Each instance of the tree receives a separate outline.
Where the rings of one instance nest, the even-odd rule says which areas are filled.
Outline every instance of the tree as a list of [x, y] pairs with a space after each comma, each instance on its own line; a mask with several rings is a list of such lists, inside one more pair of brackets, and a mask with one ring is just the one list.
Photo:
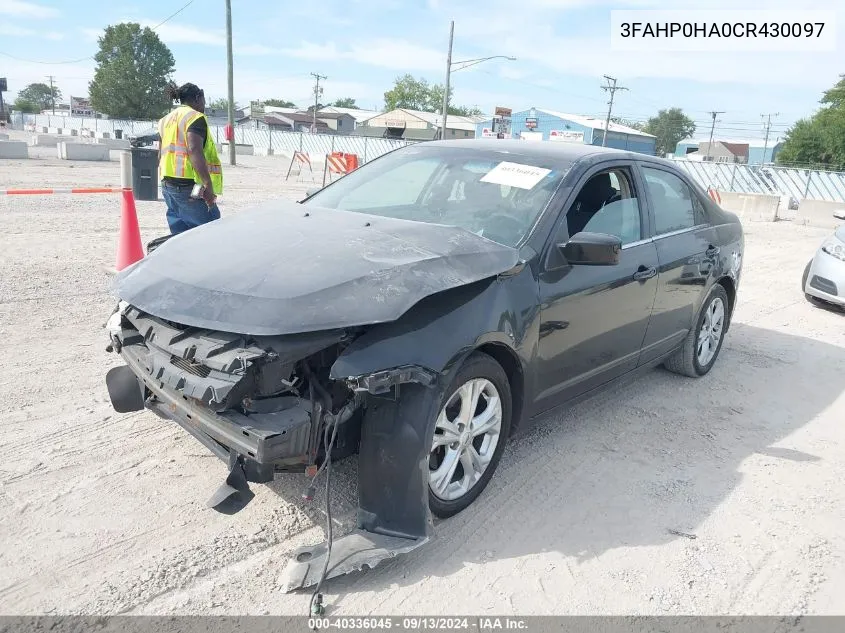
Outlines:
[[13, 104], [13, 109], [22, 112], [22, 113], [37, 114], [41, 112], [43, 108], [42, 108], [36, 103], [22, 99], [19, 96]]
[[640, 122], [634, 121], [620, 117], [611, 117], [611, 122], [617, 124], [626, 126], [643, 132], [644, 124]]
[[[429, 84], [427, 80], [423, 78], [417, 79], [409, 74], [396, 78], [392, 89], [384, 93], [385, 107], [388, 111], [397, 108], [403, 108], [428, 112], [440, 111], [442, 107], [445, 86], [441, 84]], [[477, 108], [468, 108], [449, 104], [448, 111], [449, 115], [468, 116], [483, 113]], [[450, 103], [451, 101], [451, 88], [450, 90]]]
[[61, 91], [55, 86], [52, 87], [52, 92], [49, 85], [42, 83], [31, 83], [20, 91], [17, 98], [21, 102], [36, 105], [39, 111], [48, 109], [52, 107], [53, 103], [61, 100]]
[[94, 78], [89, 85], [91, 104], [94, 109], [115, 118], [138, 119], [157, 119], [170, 110], [172, 104], [165, 94], [165, 89], [171, 79], [175, 63], [172, 53], [153, 30], [147, 27], [142, 29], [138, 23], [122, 23], [106, 27], [103, 37], [99, 37], [99, 50], [95, 57], [97, 63]]
[[[219, 111], [228, 112], [229, 103], [228, 99], [224, 98], [220, 98], [213, 100], [209, 105], [208, 103], [208, 108], [212, 110]], [[238, 104], [236, 102], [233, 109], [238, 110]]]
[[778, 164], [798, 164], [823, 166], [834, 169], [841, 169], [845, 164], [845, 75], [840, 75], [840, 80], [830, 89], [825, 92], [820, 102], [823, 106], [818, 112], [808, 119], [800, 119], [788, 130], [782, 148], [775, 158]]
[[298, 107], [292, 102], [280, 99], [268, 99], [263, 101], [264, 105], [273, 107], [292, 108]]
[[350, 97], [346, 97], [337, 100], [331, 104], [333, 107], [355, 109], [360, 109], [356, 104], [356, 100]]
[[694, 121], [685, 115], [680, 108], [672, 108], [659, 110], [656, 116], [649, 118], [646, 124], [638, 129], [656, 137], [656, 155], [661, 156], [675, 151], [678, 142], [693, 135], [696, 129]]

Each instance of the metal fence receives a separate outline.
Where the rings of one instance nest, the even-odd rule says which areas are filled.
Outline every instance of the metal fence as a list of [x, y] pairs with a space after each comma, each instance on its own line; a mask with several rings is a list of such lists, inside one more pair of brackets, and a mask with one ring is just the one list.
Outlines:
[[703, 187], [713, 186], [719, 190], [740, 193], [753, 193], [789, 196], [798, 200], [805, 198], [838, 202], [845, 202], [845, 172], [837, 172], [818, 170], [769, 166], [718, 163], [673, 159], [676, 164], [683, 169]]
[[[713, 186], [723, 191], [742, 193], [758, 193], [792, 197], [798, 200], [805, 198], [845, 203], [845, 172], [785, 167], [735, 164], [694, 161], [673, 157], [674, 162], [704, 187]], [[362, 164], [395, 149], [414, 143], [410, 141], [354, 136], [259, 130], [241, 127], [235, 127], [235, 142], [280, 152], [300, 151], [318, 155], [333, 152], [357, 153]], [[150, 131], [156, 127], [157, 121], [136, 121], [41, 115], [17, 115], [12, 117], [12, 127], [23, 130], [25, 124], [33, 124], [38, 128], [60, 128], [64, 130], [92, 130], [96, 133], [108, 132], [112, 135], [122, 129], [124, 137]], [[212, 135], [220, 145], [225, 138], [223, 126], [211, 126]]]
[[[261, 130], [235, 127], [235, 143], [252, 145], [257, 148], [273, 149], [274, 153], [300, 151], [318, 155], [333, 152], [351, 153], [358, 155], [360, 165], [397, 148], [414, 143], [410, 141], [354, 136]], [[157, 126], [157, 121], [136, 121], [112, 119], [92, 119], [77, 117], [42, 115], [15, 115], [12, 120], [12, 128], [23, 130], [25, 125], [33, 125], [37, 128], [60, 129], [64, 132], [71, 130], [91, 130], [98, 134], [105, 132], [114, 137], [116, 131], [121, 130], [124, 138], [137, 134], [153, 132]], [[225, 143], [224, 126], [210, 126], [212, 136], [219, 145]]]

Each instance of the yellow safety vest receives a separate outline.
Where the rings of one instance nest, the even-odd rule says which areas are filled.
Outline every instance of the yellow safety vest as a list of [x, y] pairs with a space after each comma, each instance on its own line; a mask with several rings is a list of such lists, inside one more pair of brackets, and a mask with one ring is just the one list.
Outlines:
[[[205, 115], [187, 106], [179, 106], [159, 121], [158, 125], [160, 138], [159, 178], [168, 177], [191, 179], [198, 183], [202, 184], [200, 179], [189, 158], [187, 132], [190, 125]], [[218, 155], [216, 145], [212, 138], [210, 126], [209, 127], [203, 150], [211, 179], [214, 194], [218, 195], [222, 193], [223, 186], [222, 165]]]

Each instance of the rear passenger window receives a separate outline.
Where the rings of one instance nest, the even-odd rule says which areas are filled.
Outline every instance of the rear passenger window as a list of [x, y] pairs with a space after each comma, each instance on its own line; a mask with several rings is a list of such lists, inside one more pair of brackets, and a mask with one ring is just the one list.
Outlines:
[[644, 167], [643, 172], [649, 192], [655, 220], [655, 235], [659, 235], [690, 228], [706, 223], [706, 212], [701, 202], [689, 186], [682, 180], [673, 174], [666, 171]]

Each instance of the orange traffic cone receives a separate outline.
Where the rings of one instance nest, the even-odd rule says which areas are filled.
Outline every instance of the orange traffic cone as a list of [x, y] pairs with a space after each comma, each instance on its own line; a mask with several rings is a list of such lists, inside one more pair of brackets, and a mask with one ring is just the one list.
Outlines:
[[133, 192], [131, 186], [131, 168], [129, 152], [124, 152], [121, 156], [122, 179], [121, 218], [116, 260], [116, 270], [119, 271], [142, 259], [144, 255]]

